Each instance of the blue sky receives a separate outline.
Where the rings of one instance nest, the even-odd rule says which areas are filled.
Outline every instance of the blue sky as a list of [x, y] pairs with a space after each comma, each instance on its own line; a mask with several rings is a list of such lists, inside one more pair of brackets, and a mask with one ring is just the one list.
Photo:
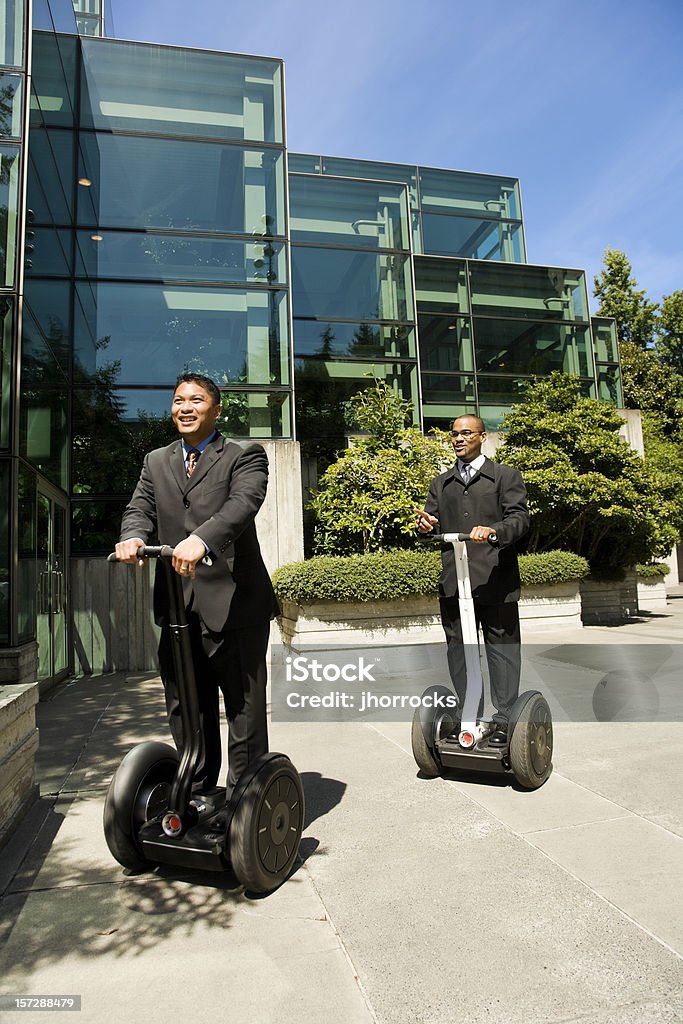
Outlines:
[[109, 10], [108, 33], [119, 37], [280, 57], [286, 60], [287, 139], [290, 150], [514, 175], [521, 179], [529, 262], [586, 269], [590, 288], [606, 247], [625, 250], [639, 284], [655, 301], [683, 285], [683, 0], [506, 0], [426, 0], [346, 0], [338, 4], [315, 0], [145, 0], [105, 0]]

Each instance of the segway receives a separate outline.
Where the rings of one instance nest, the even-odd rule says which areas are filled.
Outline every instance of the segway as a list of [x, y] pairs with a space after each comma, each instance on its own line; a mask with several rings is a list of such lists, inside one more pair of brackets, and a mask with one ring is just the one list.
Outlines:
[[524, 789], [538, 789], [548, 778], [552, 769], [553, 729], [550, 708], [540, 691], [529, 690], [521, 694], [513, 706], [509, 719], [506, 745], [489, 744], [489, 737], [495, 729], [495, 722], [476, 719], [483, 687], [479, 641], [470, 582], [466, 542], [469, 534], [432, 534], [419, 538], [452, 546], [455, 558], [467, 680], [464, 706], [460, 708], [452, 690], [444, 686], [433, 685], [425, 691], [413, 717], [411, 737], [413, 755], [418, 766], [425, 775], [435, 777], [450, 769], [500, 774], [511, 773]]
[[[248, 890], [260, 894], [275, 890], [287, 877], [297, 856], [304, 818], [304, 797], [300, 777], [287, 755], [270, 751], [248, 765], [227, 802], [224, 788], [218, 787], [206, 796], [192, 794], [192, 778], [201, 753], [201, 737], [198, 700], [181, 579], [171, 566], [172, 548], [168, 546], [146, 546], [138, 549], [138, 558], [159, 558], [166, 576], [174, 665], [178, 684], [184, 742], [181, 752], [162, 742], [145, 742], [128, 751], [111, 781], [104, 804], [104, 834], [111, 853], [121, 865], [136, 872], [160, 863], [222, 872], [231, 867], [239, 882]], [[108, 561], [117, 561], [115, 554]]]

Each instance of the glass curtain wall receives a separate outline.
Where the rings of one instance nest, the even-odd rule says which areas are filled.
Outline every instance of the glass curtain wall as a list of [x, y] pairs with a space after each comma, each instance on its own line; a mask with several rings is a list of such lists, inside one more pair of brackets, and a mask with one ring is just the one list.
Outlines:
[[596, 385], [585, 278], [583, 272], [564, 269], [418, 257], [415, 264], [424, 425], [444, 427], [456, 412], [478, 412], [492, 429], [496, 429], [507, 409], [522, 396], [526, 380], [558, 370], [578, 376], [589, 392]]
[[[30, 184], [36, 244], [31, 277], [27, 357], [46, 360], [45, 342], [61, 367], [61, 339], [65, 337], [71, 432], [72, 541], [76, 554], [107, 550], [121, 509], [135, 483], [145, 451], [173, 440], [169, 395], [178, 373], [188, 370], [209, 374], [220, 386], [223, 402], [222, 430], [237, 437], [292, 437], [282, 79], [280, 61], [72, 36], [73, 56], [61, 56], [60, 65], [71, 68], [78, 93], [78, 123], [71, 121], [55, 61], [42, 59], [43, 76], [37, 104], [41, 114]], [[49, 51], [49, 39], [37, 43]]]
[[373, 377], [384, 379], [419, 409], [413, 292], [410, 253], [410, 211], [406, 185], [393, 181], [369, 181], [291, 173], [289, 186], [294, 338], [296, 411], [298, 432], [305, 453], [328, 462], [358, 428], [353, 418], [350, 396], [370, 384]]
[[514, 178], [424, 167], [301, 154], [289, 154], [289, 169], [296, 172], [400, 182], [407, 186], [410, 203], [413, 250], [415, 254], [458, 256], [477, 259], [524, 263], [526, 259], [519, 181]]

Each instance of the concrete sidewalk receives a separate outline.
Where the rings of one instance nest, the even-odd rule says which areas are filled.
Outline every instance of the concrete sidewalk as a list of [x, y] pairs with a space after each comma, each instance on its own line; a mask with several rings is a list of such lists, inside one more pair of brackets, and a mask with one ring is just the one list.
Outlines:
[[[682, 722], [557, 722], [554, 774], [541, 790], [526, 794], [504, 780], [421, 779], [410, 753], [410, 727], [406, 722], [273, 723], [271, 745], [289, 753], [303, 777], [308, 805], [299, 868], [279, 891], [262, 899], [249, 899], [229, 874], [216, 877], [169, 869], [127, 878], [106, 849], [101, 824], [103, 798], [110, 778], [125, 751], [137, 741], [167, 737], [160, 683], [150, 678], [103, 676], [64, 683], [40, 708], [40, 800], [3, 853], [0, 871], [0, 995], [81, 995], [83, 1022], [215, 1019], [273, 1024], [307, 1021], [334, 1024], [480, 1024], [578, 1021], [592, 1024], [656, 1024], [683, 1020], [683, 923], [680, 908], [683, 887]], [[683, 642], [683, 599], [675, 597], [667, 614], [617, 628], [595, 628], [526, 637], [565, 654], [570, 644], [591, 644], [602, 650], [635, 643], [676, 646]], [[54, 1022], [54, 1013], [37, 1010], [28, 1019]]]

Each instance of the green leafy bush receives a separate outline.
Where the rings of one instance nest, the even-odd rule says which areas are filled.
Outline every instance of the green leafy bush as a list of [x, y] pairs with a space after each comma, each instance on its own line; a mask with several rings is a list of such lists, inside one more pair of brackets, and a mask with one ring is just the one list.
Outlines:
[[[440, 551], [435, 547], [425, 550], [400, 550], [348, 556], [322, 556], [284, 566], [273, 574], [273, 585], [279, 599], [287, 599], [295, 603], [310, 603], [322, 601], [352, 602], [359, 601], [393, 600], [405, 597], [437, 594], [441, 564]], [[520, 572], [523, 587], [579, 580], [588, 574], [588, 564], [584, 558], [567, 552], [557, 551], [520, 556]]]
[[636, 571], [639, 578], [646, 579], [660, 579], [665, 577], [670, 571], [670, 566], [665, 563], [657, 562], [645, 564], [636, 564]]

